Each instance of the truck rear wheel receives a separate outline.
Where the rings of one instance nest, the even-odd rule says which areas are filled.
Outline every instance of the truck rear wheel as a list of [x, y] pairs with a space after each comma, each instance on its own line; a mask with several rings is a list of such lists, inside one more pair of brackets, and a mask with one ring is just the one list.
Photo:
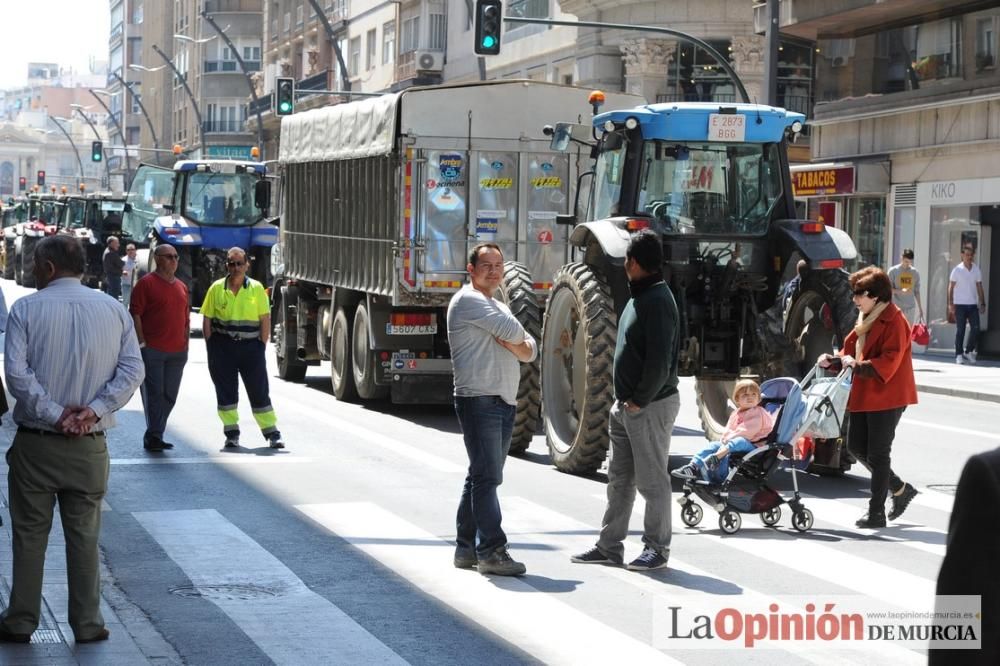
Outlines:
[[[538, 429], [541, 410], [541, 398], [539, 362], [537, 358], [534, 362], [520, 364], [521, 373], [518, 390], [514, 427], [510, 447], [510, 453], [522, 453], [528, 449], [532, 439]], [[524, 328], [536, 341], [540, 341], [541, 325], [541, 310], [533, 290], [533, 283], [529, 270], [521, 263], [510, 261], [505, 263], [503, 283], [501, 287], [501, 297]]]
[[552, 462], [560, 471], [581, 474], [597, 471], [606, 456], [609, 442], [607, 420], [613, 399], [612, 368], [617, 329], [612, 297], [605, 277], [581, 262], [564, 266], [556, 273], [547, 304], [542, 331], [541, 380], [542, 397], [545, 406], [544, 421], [547, 444]]
[[273, 290], [272, 307], [272, 334], [278, 366], [278, 376], [284, 380], [294, 382], [303, 382], [308, 366], [296, 357], [296, 343], [295, 339], [297, 327], [295, 310], [298, 306], [298, 288], [294, 286], [285, 286], [280, 284]]
[[355, 312], [352, 330], [351, 353], [351, 364], [353, 377], [359, 398], [363, 400], [378, 400], [386, 398], [389, 392], [389, 386], [376, 384], [376, 362], [375, 353], [371, 350], [369, 333], [370, 319], [367, 309], [367, 305], [363, 300], [357, 307]]
[[347, 313], [343, 307], [339, 307], [336, 312], [331, 329], [331, 382], [334, 394], [338, 400], [346, 402], [356, 402], [359, 397], [355, 386], [351, 356], [351, 323]]

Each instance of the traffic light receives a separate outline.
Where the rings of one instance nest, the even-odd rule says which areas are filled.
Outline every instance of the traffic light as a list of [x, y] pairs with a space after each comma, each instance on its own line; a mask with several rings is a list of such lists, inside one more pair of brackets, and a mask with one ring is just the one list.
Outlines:
[[19, 189], [20, 191], [24, 191], [28, 188], [27, 187], [26, 177], [22, 176], [23, 177], [19, 177]]
[[92, 141], [91, 148], [91, 158], [92, 162], [101, 162], [103, 159], [103, 145], [101, 141]]
[[475, 27], [475, 40], [474, 52], [479, 55], [497, 55], [500, 51], [502, 5], [500, 0], [476, 0]]
[[37, 170], [37, 184], [40, 188], [45, 186], [45, 178], [46, 172], [43, 170]]
[[288, 115], [293, 113], [294, 109], [294, 78], [290, 77], [276, 77], [276, 115]]

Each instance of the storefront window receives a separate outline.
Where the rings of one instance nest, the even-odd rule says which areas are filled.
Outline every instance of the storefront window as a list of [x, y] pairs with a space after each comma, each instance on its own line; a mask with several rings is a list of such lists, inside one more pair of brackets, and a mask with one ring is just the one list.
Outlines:
[[884, 224], [885, 198], [854, 198], [850, 200], [850, 208], [848, 234], [854, 239], [858, 254], [854, 270], [870, 265], [882, 266], [884, 262]]
[[[970, 245], [977, 250], [975, 261], [982, 271], [984, 287], [989, 284], [989, 239], [986, 235], [991, 227], [981, 224], [981, 207], [956, 206], [931, 208], [930, 266], [931, 278], [927, 281], [928, 287], [927, 317], [931, 325], [931, 347], [952, 348], [955, 334], [955, 326], [947, 323], [947, 294], [951, 270], [961, 261], [960, 251], [963, 246]], [[986, 328], [986, 318], [982, 319], [982, 328]]]
[[913, 206], [894, 209], [893, 234], [893, 248], [889, 263], [894, 263], [901, 255], [902, 250], [908, 248], [912, 249], [914, 246], [915, 234], [915, 222], [916, 210]]

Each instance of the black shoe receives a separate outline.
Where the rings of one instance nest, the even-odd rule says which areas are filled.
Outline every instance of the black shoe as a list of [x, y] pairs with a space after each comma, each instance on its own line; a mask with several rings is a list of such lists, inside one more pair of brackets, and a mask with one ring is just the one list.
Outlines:
[[616, 556], [607, 556], [596, 547], [587, 551], [576, 555], [571, 556], [571, 562], [578, 563], [611, 564], [620, 565], [623, 563], [622, 559]]
[[856, 521], [856, 527], [861, 528], [869, 529], [876, 528], [882, 528], [886, 527], [886, 517], [883, 515], [872, 516], [870, 513], [866, 513], [863, 517]]
[[459, 569], [471, 569], [476, 567], [478, 563], [478, 559], [476, 553], [473, 551], [467, 551], [463, 549], [456, 549], [453, 562], [455, 567]]
[[919, 492], [910, 484], [905, 484], [902, 492], [898, 495], [892, 495], [892, 507], [888, 515], [888, 520], [896, 520], [904, 513], [908, 506]]
[[0, 642], [7, 643], [30, 643], [31, 637], [31, 633], [25, 634], [13, 633], [1, 628], [0, 629]]
[[700, 474], [693, 464], [690, 463], [672, 471], [671, 475], [677, 478], [685, 480], [693, 480], [701, 478]]
[[509, 554], [506, 547], [501, 547], [496, 550], [485, 558], [478, 560], [478, 569], [480, 574], [492, 574], [504, 576], [520, 576], [527, 572], [525, 565], [512, 559]]
[[102, 628], [98, 633], [91, 637], [87, 638], [76, 638], [75, 641], [78, 644], [93, 643], [108, 640], [111, 632], [106, 628]]
[[161, 440], [160, 443], [163, 449], [172, 449], [174, 448], [174, 444], [163, 440]]
[[144, 438], [143, 447], [146, 451], [157, 452], [162, 452], [166, 448], [162, 441], [156, 439], [148, 438]]
[[668, 562], [667, 558], [662, 554], [653, 548], [647, 547], [643, 551], [638, 557], [627, 565], [627, 569], [635, 571], [648, 571], [667, 567]]
[[239, 448], [239, 435], [227, 435], [224, 445], [224, 448], [229, 449]]
[[282, 449], [286, 447], [279, 432], [274, 432], [269, 435], [268, 438], [270, 448], [275, 449]]

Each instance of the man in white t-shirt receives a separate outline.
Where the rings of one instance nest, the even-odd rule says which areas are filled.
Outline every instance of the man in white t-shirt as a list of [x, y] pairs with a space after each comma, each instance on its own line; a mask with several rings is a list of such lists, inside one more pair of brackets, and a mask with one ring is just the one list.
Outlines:
[[[948, 310], [949, 320], [954, 319], [956, 326], [955, 348], [957, 364], [976, 363], [976, 346], [980, 328], [980, 314], [985, 312], [986, 304], [980, 269], [973, 261], [975, 250], [972, 246], [965, 245], [962, 250], [962, 262], [951, 271], [948, 292]], [[970, 327], [969, 343], [965, 343], [966, 322]]]

